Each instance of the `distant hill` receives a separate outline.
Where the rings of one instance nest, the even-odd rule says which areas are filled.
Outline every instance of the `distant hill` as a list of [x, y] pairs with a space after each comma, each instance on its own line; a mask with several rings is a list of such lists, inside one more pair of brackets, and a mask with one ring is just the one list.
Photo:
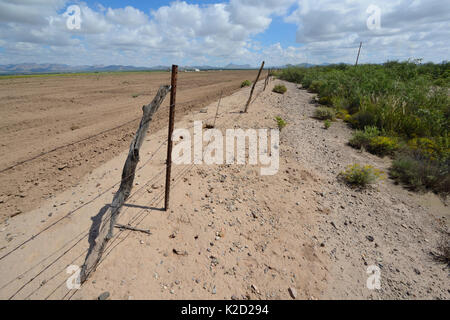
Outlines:
[[[170, 66], [161, 65], [150, 67], [139, 67], [127, 65], [83, 65], [73, 66], [65, 64], [56, 64], [46, 63], [42, 64], [32, 63], [23, 63], [19, 64], [12, 64], [0, 65], [0, 75], [13, 74], [34, 74], [57, 73], [93, 72], [105, 72], [128, 71], [150, 71], [163, 70], [165, 71], [170, 70]], [[187, 71], [196, 69], [203, 70], [225, 70], [248, 69], [253, 69], [257, 68], [247, 64], [239, 64], [229, 63], [227, 66], [221, 67], [205, 65], [199, 66], [179, 66], [180, 71], [188, 70]], [[296, 66], [309, 68], [315, 66], [314, 64], [304, 63], [295, 65]], [[294, 65], [284, 65], [282, 66], [266, 66], [266, 69], [271, 68], [285, 68]], [[320, 65], [328, 65], [328, 63], [324, 63]]]
[[[127, 71], [143, 71], [170, 70], [170, 66], [166, 66], [160, 65], [152, 67], [142, 67], [118, 65], [92, 65], [94, 66], [86, 65], [73, 66], [65, 64], [47, 64], [25, 63], [20, 64], [14, 64], [0, 65], [0, 74], [28, 74], [51, 73], [64, 73], [87, 72], [104, 72]], [[231, 63], [224, 67], [208, 66], [209, 65], [197, 66], [180, 66], [179, 71], [198, 69], [203, 70], [239, 69], [249, 69], [252, 67], [247, 64], [243, 65], [233, 64]]]
[[169, 68], [165, 66], [147, 67], [124, 66], [122, 65], [96, 65], [92, 66], [86, 65], [76, 66], [72, 66], [64, 64], [47, 64], [25, 63], [20, 64], [16, 64], [0, 65], [0, 74], [26, 74], [49, 73], [62, 73], [85, 72], [127, 71], [154, 70], [166, 70]]
[[223, 68], [225, 69], [251, 69], [251, 66], [248, 64], [241, 65], [230, 63]]

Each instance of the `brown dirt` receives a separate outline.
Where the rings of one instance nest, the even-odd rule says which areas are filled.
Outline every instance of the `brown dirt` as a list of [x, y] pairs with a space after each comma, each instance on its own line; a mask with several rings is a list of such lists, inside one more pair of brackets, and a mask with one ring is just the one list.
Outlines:
[[[296, 299], [450, 299], [448, 266], [434, 260], [443, 233], [450, 216], [448, 206], [434, 195], [410, 193], [386, 178], [363, 191], [351, 188], [337, 179], [338, 173], [351, 163], [369, 164], [386, 172], [391, 160], [352, 149], [347, 143], [352, 131], [341, 121], [335, 121], [327, 131], [322, 122], [312, 118], [316, 106], [310, 103], [313, 96], [291, 83], [284, 83], [288, 90], [283, 96], [270, 92], [275, 81], [261, 94], [262, 82], [256, 87], [257, 96], [246, 115], [239, 113], [248, 96], [249, 88], [243, 89], [223, 99], [216, 128], [223, 132], [230, 128], [276, 128], [275, 116], [280, 116], [289, 123], [280, 133], [280, 169], [274, 176], [261, 176], [257, 165], [173, 165], [170, 210], [162, 212], [165, 159], [165, 127], [147, 136], [141, 150], [141, 159], [132, 194], [120, 214], [118, 223], [151, 230], [151, 235], [127, 230], [116, 230], [114, 238], [107, 243], [104, 255], [96, 270], [78, 291], [66, 287], [68, 265], [82, 266], [87, 252], [89, 230], [100, 209], [111, 201], [115, 189], [109, 188], [118, 182], [128, 150], [124, 149], [120, 154], [81, 179], [77, 185], [42, 203], [40, 208], [9, 219], [0, 225], [0, 299], [95, 299], [106, 290], [112, 299], [293, 299], [291, 291]], [[216, 102], [207, 106], [207, 113], [194, 112], [178, 119], [175, 128], [190, 128], [193, 120], [209, 119], [216, 111]], [[377, 266], [381, 273], [381, 289], [371, 290], [367, 287], [368, 266]]]
[[[126, 148], [137, 127], [141, 112], [141, 106], [151, 101], [160, 85], [170, 84], [170, 72], [158, 72], [156, 73], [133, 73], [38, 77], [0, 80], [0, 222], [9, 217], [36, 208], [42, 200], [54, 197], [57, 193], [77, 184], [82, 177]], [[189, 73], [179, 72], [176, 118], [200, 108], [217, 99], [222, 91], [225, 96], [239, 89], [240, 83], [246, 79], [254, 79], [257, 71], [232, 71]], [[151, 133], [156, 131], [167, 125], [168, 113], [168, 98], [156, 115], [151, 125]], [[21, 165], [13, 166], [24, 161]]]

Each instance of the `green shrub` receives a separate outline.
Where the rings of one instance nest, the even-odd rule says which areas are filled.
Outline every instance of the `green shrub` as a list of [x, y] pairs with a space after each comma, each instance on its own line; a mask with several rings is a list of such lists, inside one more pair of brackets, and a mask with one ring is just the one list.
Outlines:
[[332, 106], [333, 105], [332, 101], [330, 97], [324, 96], [326, 97], [320, 97], [318, 103], [319, 101], [319, 104], [328, 106]]
[[350, 114], [346, 114], [343, 119], [344, 122], [348, 122], [346, 123], [352, 124], [353, 120], [353, 118]]
[[327, 129], [331, 126], [331, 121], [328, 119], [327, 118], [324, 122], [324, 128]]
[[413, 190], [421, 190], [430, 189], [448, 195], [450, 192], [450, 180], [449, 161], [440, 161], [428, 159], [418, 152], [410, 151], [397, 154], [396, 158], [393, 162], [389, 172], [391, 178]]
[[447, 266], [447, 268], [450, 268], [450, 233], [446, 232], [444, 232], [441, 239], [439, 240], [437, 248], [437, 252], [433, 256], [436, 261], [443, 264]]
[[354, 164], [349, 166], [346, 170], [341, 172], [338, 176], [342, 177], [345, 182], [351, 185], [363, 187], [369, 184], [376, 182], [376, 180], [382, 176], [383, 172], [377, 169], [376, 169], [369, 165], [362, 166], [358, 164]]
[[244, 80], [241, 84], [241, 88], [248, 86], [249, 86], [253, 83], [252, 82], [248, 80]]
[[301, 83], [303, 79], [304, 75], [304, 70], [300, 68], [293, 67], [289, 67], [280, 71], [276, 74], [280, 79], [296, 83]]
[[421, 154], [426, 158], [432, 160], [439, 160], [444, 161], [450, 158], [450, 141], [449, 137], [439, 137], [434, 139], [430, 138], [415, 138], [408, 141], [408, 147], [415, 151], [419, 152]]
[[324, 84], [324, 82], [319, 80], [313, 80], [310, 85], [309, 84], [308, 90], [313, 93], [320, 93], [320, 89]]
[[314, 117], [321, 120], [326, 120], [326, 119], [330, 120], [334, 120], [336, 116], [336, 113], [334, 109], [327, 107], [319, 107], [315, 109]]
[[277, 125], [280, 131], [287, 125], [286, 121], [281, 118], [282, 117], [276, 116], [278, 117], [275, 117], [276, 122], [277, 120]]
[[[279, 78], [302, 84], [303, 88], [318, 94], [320, 104], [337, 109], [337, 115], [354, 128], [359, 130], [349, 143], [357, 148], [365, 147], [368, 151], [381, 155], [399, 153], [404, 155], [394, 163], [399, 176], [413, 184], [424, 185], [436, 192], [443, 192], [449, 176], [441, 172], [448, 172], [450, 153], [450, 96], [448, 92], [450, 81], [450, 62], [444, 62], [439, 64], [425, 63], [417, 59], [403, 62], [389, 61], [383, 64], [364, 64], [356, 66], [344, 65], [333, 65], [309, 67], [292, 67], [280, 70]], [[379, 133], [369, 139], [362, 131], [368, 126], [377, 128], [384, 136], [379, 138]], [[325, 109], [318, 109], [316, 118], [323, 119], [335, 118]], [[409, 167], [422, 170], [423, 174], [410, 174]], [[435, 182], [434, 176], [440, 176], [442, 184]], [[403, 154], [415, 154], [412, 158]], [[406, 164], [402, 167], [402, 158]]]
[[359, 129], [361, 129], [367, 126], [376, 126], [377, 122], [374, 114], [368, 111], [360, 111], [352, 115], [353, 123], [352, 121], [353, 126]]
[[394, 151], [396, 151], [399, 147], [398, 143], [395, 138], [388, 137], [384, 136], [377, 136], [372, 138], [371, 138], [369, 143], [367, 146], [367, 150], [372, 153], [378, 155], [382, 156], [389, 155], [393, 155]]
[[287, 88], [283, 85], [275, 85], [272, 91], [277, 93], [284, 94], [287, 90]]
[[367, 126], [362, 130], [356, 130], [353, 135], [351, 139], [349, 141], [349, 145], [355, 148], [360, 149], [362, 148], [367, 149], [367, 148], [370, 143], [371, 139], [380, 135], [380, 132], [377, 127], [371, 126]]
[[348, 111], [346, 109], [338, 108], [336, 112], [336, 117], [345, 121], [346, 117], [349, 116]]

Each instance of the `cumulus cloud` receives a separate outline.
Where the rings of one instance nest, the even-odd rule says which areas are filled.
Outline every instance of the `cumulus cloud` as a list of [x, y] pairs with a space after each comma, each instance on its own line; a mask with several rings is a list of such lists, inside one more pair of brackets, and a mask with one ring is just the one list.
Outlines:
[[[270, 66], [292, 63], [352, 62], [360, 41], [364, 41], [361, 62], [380, 62], [390, 59], [405, 59], [411, 57], [422, 57], [428, 60], [440, 61], [446, 57], [448, 50], [450, 12], [445, 5], [445, 1], [431, 0], [356, 1], [308, 0], [219, 0], [214, 4], [194, 4], [183, 1], [176, 1], [147, 12], [128, 6], [113, 9], [100, 4], [90, 6], [83, 2], [77, 2], [81, 10], [81, 29], [68, 29], [66, 23], [68, 15], [63, 12], [73, 3], [66, 0], [0, 0], [0, 63], [37, 62], [54, 62], [74, 64], [130, 64], [147, 66], [165, 63], [221, 65], [228, 62], [256, 64], [264, 58]], [[270, 27], [274, 17], [282, 17], [286, 23], [297, 25], [297, 33], [291, 37], [298, 42], [283, 47], [277, 39], [263, 42], [254, 40], [256, 36], [262, 34]], [[381, 29], [369, 30], [366, 24], [368, 5], [377, 5], [381, 11]]]
[[[307, 54], [315, 61], [328, 58], [328, 62], [350, 62], [352, 55], [361, 40], [364, 47], [362, 61], [380, 62], [392, 59], [422, 58], [429, 60], [439, 61], [445, 58], [449, 48], [446, 42], [450, 35], [450, 11], [446, 2], [441, 0], [415, 0], [379, 1], [367, 0], [339, 2], [327, 0], [302, 0], [295, 11], [285, 18], [286, 22], [295, 23], [298, 27], [296, 38], [298, 43], [305, 44]], [[367, 25], [367, 20], [373, 12], [366, 10], [371, 6], [376, 6], [380, 13], [380, 28], [370, 30]]]

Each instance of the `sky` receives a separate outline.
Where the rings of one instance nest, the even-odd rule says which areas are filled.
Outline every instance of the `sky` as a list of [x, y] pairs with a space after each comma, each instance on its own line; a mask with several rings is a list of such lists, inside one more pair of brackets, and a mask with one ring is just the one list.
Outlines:
[[380, 63], [390, 60], [422, 59], [426, 61], [440, 62], [449, 58], [450, 46], [450, 0], [228, 0], [181, 1], [113, 0], [71, 1], [61, 0], [0, 0], [0, 64], [35, 63], [57, 63], [73, 65], [119, 65], [150, 66], [175, 64], [223, 66], [229, 63], [257, 66], [264, 59], [268, 66], [305, 63], [354, 63], [360, 42], [363, 42], [359, 63]]

